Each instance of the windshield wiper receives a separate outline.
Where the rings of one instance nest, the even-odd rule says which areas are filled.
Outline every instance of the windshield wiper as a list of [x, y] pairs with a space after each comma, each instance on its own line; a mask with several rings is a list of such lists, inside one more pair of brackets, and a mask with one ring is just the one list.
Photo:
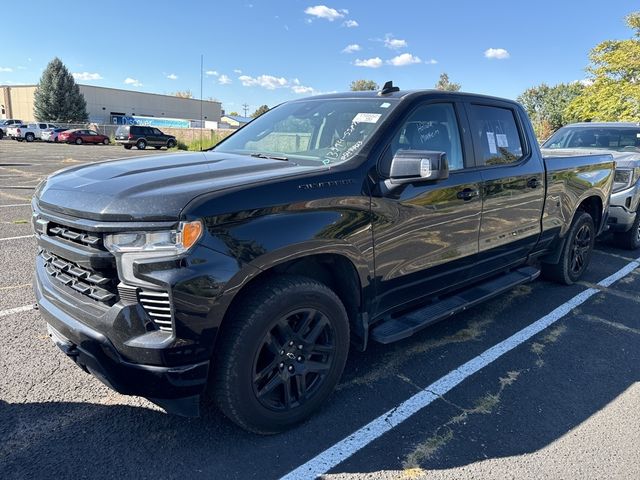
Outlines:
[[250, 154], [251, 157], [269, 159], [288, 161], [288, 157], [282, 156], [275, 156], [267, 155], [263, 153], [254, 153]]

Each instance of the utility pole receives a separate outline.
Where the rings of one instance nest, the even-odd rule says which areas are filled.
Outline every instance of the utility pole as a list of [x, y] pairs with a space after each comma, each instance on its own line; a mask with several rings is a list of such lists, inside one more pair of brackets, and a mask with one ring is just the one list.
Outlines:
[[200, 147], [202, 152], [203, 140], [203, 131], [204, 127], [203, 118], [203, 54], [201, 54], [201, 66], [200, 75], [201, 83], [200, 88], [201, 86], [200, 97]]
[[242, 105], [244, 113], [244, 117], [246, 118], [248, 113], [248, 109], [249, 105], [245, 103], [243, 104]]

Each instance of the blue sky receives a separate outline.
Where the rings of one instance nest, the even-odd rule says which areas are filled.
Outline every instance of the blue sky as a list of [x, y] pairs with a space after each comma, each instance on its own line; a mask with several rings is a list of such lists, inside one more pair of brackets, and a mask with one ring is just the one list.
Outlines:
[[29, 14], [3, 18], [0, 60], [0, 84], [36, 83], [48, 61], [58, 55], [80, 83], [161, 93], [190, 89], [198, 98], [200, 93], [200, 54], [204, 54], [204, 97], [216, 97], [227, 111], [242, 111], [242, 103], [249, 103], [249, 114], [262, 104], [273, 105], [291, 99], [315, 93], [347, 90], [352, 80], [363, 78], [382, 83], [390, 78], [403, 89], [432, 88], [441, 72], [447, 72], [451, 80], [462, 84], [462, 90], [514, 98], [528, 87], [541, 83], [569, 82], [585, 78], [588, 51], [602, 40], [631, 37], [623, 21], [625, 15], [640, 8], [637, 1], [624, 0], [571, 2], [540, 0], [536, 2], [502, 1], [376, 1], [310, 0], [199, 2], [184, 0], [179, 2], [153, 1], [90, 3], [80, 8], [77, 2], [56, 1], [52, 8], [31, 8]]

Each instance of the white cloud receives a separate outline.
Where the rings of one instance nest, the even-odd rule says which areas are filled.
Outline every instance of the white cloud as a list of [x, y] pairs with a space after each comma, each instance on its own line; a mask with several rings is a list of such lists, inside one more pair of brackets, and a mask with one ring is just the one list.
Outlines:
[[231, 78], [224, 74], [223, 74], [219, 76], [218, 81], [219, 84], [224, 85], [231, 84], [232, 82]]
[[344, 9], [338, 10], [328, 7], [324, 5], [319, 5], [317, 6], [307, 7], [304, 12], [308, 15], [313, 16], [318, 18], [322, 18], [332, 22], [333, 20], [344, 18], [345, 15], [348, 14], [348, 10]]
[[420, 58], [409, 53], [403, 53], [387, 61], [388, 64], [395, 66], [405, 66], [418, 63], [422, 63]]
[[376, 68], [377, 68], [381, 67], [383, 63], [381, 59], [378, 57], [373, 57], [375, 58], [363, 59], [365, 60], [356, 59], [354, 63], [354, 65], [361, 67]]
[[13, 69], [10, 67], [0, 67], [0, 72], [13, 72]]
[[484, 52], [484, 56], [489, 59], [497, 59], [499, 60], [506, 59], [510, 58], [510, 54], [506, 49], [500, 48], [489, 48]]
[[343, 22], [343, 26], [347, 28], [354, 28], [359, 26], [359, 24], [357, 21], [353, 20], [345, 20], [347, 21]]
[[386, 35], [384, 39], [384, 46], [390, 49], [398, 49], [405, 48], [409, 45], [406, 41], [406, 40], [394, 38], [390, 34]]
[[438, 61], [434, 59], [431, 59], [427, 60], [423, 63], [433, 65], [438, 64]]
[[129, 77], [128, 77], [124, 80], [124, 84], [129, 85], [136, 87], [142, 87], [143, 85], [139, 80]]
[[172, 80], [177, 80], [178, 78], [178, 76], [172, 73], [166, 76], [168, 77], [165, 78]]
[[72, 73], [72, 77], [73, 76], [75, 80], [84, 81], [101, 80], [103, 77], [98, 73], [82, 72], [78, 72], [76, 73]]
[[291, 88], [294, 93], [301, 94], [313, 94], [315, 90], [311, 87], [304, 86], [300, 85], [293, 85]]
[[361, 50], [362, 49], [360, 45], [356, 44], [349, 44], [351, 45], [347, 45], [342, 51], [342, 53], [347, 53], [347, 54], [356, 52]]
[[247, 75], [243, 75], [237, 78], [241, 81], [243, 86], [259, 86], [269, 90], [273, 90], [277, 88], [287, 87], [288, 81], [283, 77], [278, 77], [270, 75], [264, 75], [264, 74], [257, 77], [252, 77]]
[[242, 70], [238, 69], [234, 69], [233, 72], [237, 74], [242, 74]]
[[206, 72], [205, 70], [205, 75], [208, 76], [217, 76], [220, 74], [217, 71], [213, 70], [207, 70]]

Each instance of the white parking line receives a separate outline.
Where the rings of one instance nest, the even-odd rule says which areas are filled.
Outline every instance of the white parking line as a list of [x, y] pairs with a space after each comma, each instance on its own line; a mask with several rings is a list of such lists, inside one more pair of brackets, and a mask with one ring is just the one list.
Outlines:
[[0, 208], [16, 207], [29, 206], [32, 204], [28, 203], [23, 203], [21, 204], [16, 204], [4, 205], [0, 205]]
[[[467, 378], [480, 370], [559, 320], [599, 291], [593, 287], [582, 292], [533, 323], [442, 377], [421, 391], [382, 415], [286, 475], [280, 480], [291, 480], [314, 479], [330, 470], [375, 440], [430, 404], [441, 396], [447, 393]], [[608, 287], [640, 266], [640, 258], [631, 262], [612, 275], [599, 282], [599, 286]]]
[[32, 310], [34, 309], [34, 305], [32, 304], [28, 305], [14, 308], [0, 311], [0, 317], [8, 316], [14, 314]]
[[27, 235], [23, 236], [18, 236], [14, 237], [0, 238], [0, 241], [16, 240], [19, 239], [30, 238], [34, 236], [35, 235]]

